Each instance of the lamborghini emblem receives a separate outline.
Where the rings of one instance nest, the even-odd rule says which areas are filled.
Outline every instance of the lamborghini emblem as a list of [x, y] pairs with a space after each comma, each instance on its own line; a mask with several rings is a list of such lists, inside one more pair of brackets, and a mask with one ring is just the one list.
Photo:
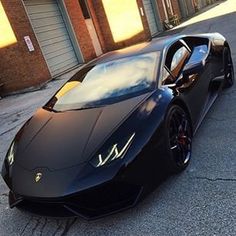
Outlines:
[[36, 183], [39, 182], [42, 177], [42, 173], [37, 173], [35, 177], [35, 181]]

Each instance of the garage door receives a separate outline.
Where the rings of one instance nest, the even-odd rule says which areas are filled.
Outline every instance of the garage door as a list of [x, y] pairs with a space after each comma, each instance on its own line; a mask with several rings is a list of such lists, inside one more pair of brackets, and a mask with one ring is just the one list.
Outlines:
[[158, 32], [158, 29], [155, 17], [153, 6], [151, 0], [143, 0], [144, 9], [146, 14], [147, 19], [149, 26], [150, 31], [152, 35], [153, 35]]
[[38, 40], [52, 76], [55, 76], [77, 65], [78, 65], [78, 60], [74, 51], [67, 29], [61, 13], [60, 9], [56, 0], [24, 0], [25, 4], [32, 26], [33, 27]]

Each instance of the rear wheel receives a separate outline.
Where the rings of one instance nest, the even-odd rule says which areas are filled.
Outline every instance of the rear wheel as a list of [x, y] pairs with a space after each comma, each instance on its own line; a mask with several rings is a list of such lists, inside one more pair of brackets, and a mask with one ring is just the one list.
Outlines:
[[228, 48], [225, 48], [223, 53], [224, 63], [224, 87], [227, 88], [231, 87], [234, 83], [234, 69], [232, 59], [230, 52]]
[[174, 105], [169, 109], [166, 119], [167, 147], [167, 160], [168, 167], [172, 173], [177, 173], [185, 169], [189, 163], [191, 157], [192, 147], [192, 131], [189, 117], [183, 109], [180, 106]]

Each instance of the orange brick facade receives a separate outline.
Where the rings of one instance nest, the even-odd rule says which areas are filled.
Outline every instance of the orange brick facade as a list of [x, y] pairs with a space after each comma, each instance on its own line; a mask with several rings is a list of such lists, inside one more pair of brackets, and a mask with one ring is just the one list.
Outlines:
[[[180, 9], [179, 4], [177, 0], [171, 0], [172, 10], [173, 8], [173, 13], [177, 15], [180, 20], [182, 17], [180, 11]], [[164, 22], [162, 21], [166, 20], [165, 12], [163, 2], [162, 0], [156, 0], [158, 5], [159, 12], [161, 21]], [[168, 12], [167, 8], [166, 11]], [[164, 0], [165, 3], [166, 0]]]
[[85, 22], [80, 5], [79, 4], [78, 0], [64, 0], [65, 4], [74, 30], [82, 53], [85, 61], [88, 61], [96, 57], [95, 51], [86, 25]]
[[[2, 3], [17, 38], [17, 43], [13, 45], [4, 48], [0, 48], [0, 84], [4, 82], [3, 95], [16, 91], [39, 85], [51, 79], [51, 76], [37, 40], [31, 25], [22, 0], [1, 0]], [[96, 32], [103, 53], [113, 50], [129, 46], [150, 39], [150, 32], [148, 22], [146, 16], [140, 13], [144, 30], [140, 33], [127, 40], [117, 43], [114, 42], [106, 14], [103, 5], [102, 0], [87, 0], [87, 4]], [[96, 57], [95, 49], [86, 24], [81, 7], [78, 0], [64, 0], [64, 4], [77, 42], [85, 62], [86, 62]], [[156, 0], [161, 23], [165, 20], [164, 8], [162, 4], [162, 0]], [[35, 52], [29, 52], [23, 38], [28, 35], [30, 37], [35, 48]], [[174, 14], [177, 14], [181, 19], [180, 9], [177, 0], [171, 0]], [[140, 9], [144, 9], [143, 2], [142, 0], [137, 0], [138, 8]]]
[[[4, 83], [3, 90], [5, 94], [9, 92], [20, 90], [34, 86], [42, 84], [50, 79], [50, 74], [37, 41], [36, 39], [23, 5], [21, 1], [17, 0], [3, 0], [1, 1], [11, 25], [17, 39], [17, 43], [0, 49], [0, 83]], [[35, 49], [36, 50], [30, 53], [24, 41], [24, 36], [30, 36], [30, 37]]]
[[178, 1], [174, 0], [171, 1], [172, 5], [174, 14], [178, 15], [179, 19], [183, 18], [182, 17], [180, 11], [180, 9]]

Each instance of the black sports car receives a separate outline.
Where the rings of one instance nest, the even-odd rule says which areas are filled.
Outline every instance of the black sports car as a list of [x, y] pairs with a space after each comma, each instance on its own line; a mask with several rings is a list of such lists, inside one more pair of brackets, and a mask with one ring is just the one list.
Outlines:
[[232, 85], [234, 81], [234, 73], [229, 44], [223, 36], [217, 33], [209, 34], [182, 36], [172, 36], [154, 39], [150, 42], [145, 43], [109, 53], [85, 66], [64, 85], [43, 108], [39, 109], [32, 118], [28, 120], [18, 133], [10, 146], [2, 168], [2, 176], [10, 189], [9, 198], [10, 207], [23, 206], [31, 210], [36, 207], [40, 210], [54, 207], [66, 213], [81, 216], [87, 219], [92, 219], [133, 206], [143, 197], [154, 184], [157, 173], [157, 167], [168, 169], [172, 174], [184, 170], [190, 161], [192, 138], [204, 117], [221, 90]]

